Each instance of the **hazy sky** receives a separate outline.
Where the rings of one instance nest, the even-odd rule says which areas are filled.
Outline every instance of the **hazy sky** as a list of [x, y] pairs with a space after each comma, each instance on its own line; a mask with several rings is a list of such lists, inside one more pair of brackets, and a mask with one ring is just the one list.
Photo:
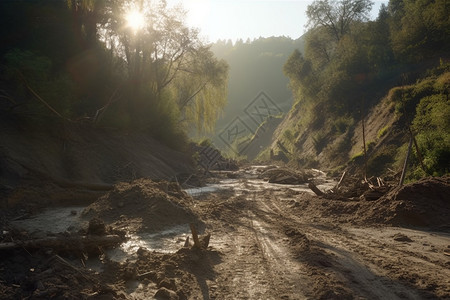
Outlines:
[[[209, 39], [212, 43], [220, 39], [230, 39], [235, 40], [241, 38], [245, 41], [248, 37], [251, 39], [261, 37], [280, 36], [284, 35], [295, 39], [301, 36], [305, 31], [304, 25], [307, 21], [305, 12], [308, 5], [313, 2], [309, 0], [168, 0], [169, 5], [181, 2], [184, 7], [188, 10], [187, 21], [189, 25], [200, 28], [201, 35]], [[375, 0], [372, 12], [372, 19], [376, 18], [380, 7], [382, 3], [388, 4], [388, 0]]]

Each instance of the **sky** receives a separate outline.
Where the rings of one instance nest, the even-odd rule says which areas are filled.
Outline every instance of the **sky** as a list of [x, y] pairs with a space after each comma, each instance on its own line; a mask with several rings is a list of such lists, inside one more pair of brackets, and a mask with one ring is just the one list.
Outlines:
[[[215, 42], [219, 39], [226, 40], [230, 39], [234, 41], [241, 38], [245, 41], [248, 37], [252, 40], [259, 37], [282, 36], [288, 36], [294, 39], [299, 37], [305, 33], [305, 25], [307, 21], [306, 12], [307, 6], [313, 2], [309, 0], [168, 0], [168, 5], [173, 5], [181, 2], [187, 11], [187, 24], [200, 29], [201, 36], [210, 42]], [[389, 0], [375, 0], [371, 15], [372, 20], [376, 18], [380, 7], [382, 3], [387, 4]]]

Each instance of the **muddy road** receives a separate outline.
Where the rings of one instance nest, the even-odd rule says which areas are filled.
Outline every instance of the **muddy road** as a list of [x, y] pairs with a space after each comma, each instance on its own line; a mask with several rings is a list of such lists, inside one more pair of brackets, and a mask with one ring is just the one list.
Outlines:
[[[86, 208], [69, 209], [81, 228], [91, 215], [100, 217], [111, 230], [126, 230], [128, 240], [115, 249], [106, 250], [87, 259], [72, 253], [56, 253], [45, 249], [31, 250], [26, 248], [7, 252], [8, 258], [0, 263], [0, 298], [65, 299], [327, 299], [450, 299], [450, 236], [448, 223], [442, 222], [448, 215], [449, 178], [427, 181], [411, 187], [413, 195], [406, 190], [400, 191], [390, 198], [377, 201], [351, 200], [332, 200], [316, 196], [304, 185], [286, 185], [269, 183], [257, 175], [265, 168], [256, 166], [235, 172], [214, 172], [213, 184], [201, 189], [190, 190], [190, 197], [177, 186], [143, 180], [121, 185]], [[202, 234], [210, 233], [209, 248], [202, 250], [195, 249], [186, 239], [190, 235], [188, 223], [195, 223]], [[419, 227], [397, 222], [430, 215], [436, 216], [433, 225]], [[322, 172], [314, 171], [315, 182], [320, 189], [325, 190], [335, 185]], [[433, 190], [433, 201], [425, 197], [423, 206], [416, 199], [413, 207], [401, 197], [430, 194], [429, 189]], [[39, 237], [44, 237], [43, 230], [34, 228]], [[121, 258], [117, 259], [117, 251], [121, 251]]]
[[[392, 227], [378, 226], [355, 226], [347, 224], [338, 224], [331, 218], [318, 218], [310, 215], [303, 217], [301, 211], [293, 210], [296, 201], [317, 201], [316, 197], [306, 192], [292, 196], [292, 190], [284, 188], [266, 190], [256, 189], [243, 189], [241, 195], [223, 199], [221, 204], [212, 208], [210, 214], [218, 217], [211, 223], [212, 233], [212, 246], [224, 253], [224, 261], [216, 266], [218, 276], [211, 286], [215, 288], [209, 298], [226, 299], [419, 299], [448, 298], [450, 294], [450, 262], [448, 254], [450, 242], [450, 234]], [[324, 203], [319, 201], [317, 209]]]

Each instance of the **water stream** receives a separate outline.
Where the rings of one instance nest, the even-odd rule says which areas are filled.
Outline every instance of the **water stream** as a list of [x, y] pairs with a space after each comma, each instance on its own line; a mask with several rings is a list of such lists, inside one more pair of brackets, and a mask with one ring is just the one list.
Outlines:
[[[132, 257], [140, 247], [153, 251], [169, 253], [174, 252], [181, 248], [190, 232], [188, 224], [167, 228], [162, 231], [154, 233], [129, 233], [127, 241], [115, 249], [110, 249], [106, 253], [110, 259], [117, 261], [123, 261]], [[50, 235], [67, 231], [72, 232], [76, 232], [82, 228], [86, 229], [89, 222], [81, 217], [81, 213], [85, 207], [78, 207], [64, 207], [50, 208], [30, 218], [21, 220], [13, 221], [12, 225], [18, 229], [26, 231], [35, 238], [41, 238]], [[222, 179], [215, 183], [199, 188], [193, 188], [184, 190], [193, 197], [196, 197], [206, 193], [210, 193], [222, 190], [231, 190], [237, 195], [250, 191], [261, 191], [269, 189], [275, 190], [290, 189], [295, 191], [312, 193], [307, 184], [295, 185], [278, 184], [270, 183], [258, 178], [258, 175], [265, 166], [254, 166], [244, 170], [240, 175], [240, 179]], [[324, 191], [333, 187], [335, 182], [327, 179], [326, 174], [318, 170], [313, 170], [315, 180], [320, 183], [317, 187]]]

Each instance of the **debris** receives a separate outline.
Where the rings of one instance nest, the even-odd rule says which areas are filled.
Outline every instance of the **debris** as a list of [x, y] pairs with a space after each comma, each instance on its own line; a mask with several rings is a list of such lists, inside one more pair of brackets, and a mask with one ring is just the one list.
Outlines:
[[122, 238], [117, 235], [108, 235], [100, 236], [96, 235], [82, 236], [75, 235], [73, 236], [63, 236], [49, 237], [41, 239], [36, 239], [24, 241], [9, 242], [5, 243], [0, 243], [0, 250], [6, 250], [24, 247], [25, 248], [41, 249], [48, 248], [56, 249], [60, 251], [71, 251], [80, 250], [88, 252], [97, 252], [99, 247], [106, 248], [116, 246], [122, 242]]
[[178, 300], [179, 298], [179, 296], [175, 292], [164, 287], [162, 287], [154, 294], [155, 299], [168, 300]]
[[275, 168], [264, 171], [259, 177], [268, 180], [269, 183], [286, 184], [302, 184], [307, 182], [309, 176], [306, 172], [296, 171], [291, 170], [283, 168]]
[[324, 194], [323, 192], [318, 189], [314, 183], [310, 182], [309, 181], [308, 186], [317, 196], [323, 196]]

